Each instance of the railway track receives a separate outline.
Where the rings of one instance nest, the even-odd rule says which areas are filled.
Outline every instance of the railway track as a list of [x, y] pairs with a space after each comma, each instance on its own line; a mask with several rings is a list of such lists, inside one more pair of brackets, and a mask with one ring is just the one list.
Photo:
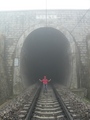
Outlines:
[[37, 87], [34, 89], [33, 87], [33, 90], [30, 94], [28, 90], [26, 93], [27, 93], [25, 98], [22, 102], [22, 105], [17, 107], [17, 110], [16, 108], [11, 110], [6, 114], [2, 115], [2, 119], [0, 119], [1, 120], [89, 120], [89, 117], [85, 117], [86, 112], [85, 110], [85, 115], [83, 111], [81, 115], [80, 112], [76, 112], [82, 109], [76, 106], [81, 106], [81, 103], [77, 101], [77, 104], [75, 99], [75, 101], [71, 99], [67, 96], [70, 96], [67, 94], [66, 96], [65, 88], [62, 87], [60, 90], [61, 91], [58, 91], [59, 89], [58, 87], [57, 90], [56, 90], [54, 86], [48, 86], [48, 92], [45, 92], [45, 94], [41, 88], [42, 87]]
[[[62, 99], [54, 87], [53, 88], [49, 86], [48, 91], [47, 93], [44, 93], [42, 89], [40, 93], [40, 89], [38, 89], [38, 91], [36, 93], [35, 97], [33, 99], [31, 107], [30, 105], [30, 110], [29, 108], [29, 104], [24, 105], [24, 109], [20, 112], [21, 114], [19, 116], [19, 120], [80, 120], [80, 117], [74, 113], [73, 108], [71, 108], [71, 104], [70, 106], [69, 101], [62, 102], [64, 101]], [[25, 114], [27, 113], [27, 115]], [[26, 118], [25, 116], [26, 115]]]
[[41, 92], [40, 96], [37, 102], [34, 113], [33, 114], [32, 120], [36, 120], [34, 119], [40, 120], [38, 119], [45, 120], [52, 120], [50, 119], [54, 120], [57, 119], [66, 120], [67, 118], [62, 108], [61, 107], [61, 106], [58, 101], [52, 89], [51, 88], [48, 92], [48, 93], [43, 94], [43, 92]]

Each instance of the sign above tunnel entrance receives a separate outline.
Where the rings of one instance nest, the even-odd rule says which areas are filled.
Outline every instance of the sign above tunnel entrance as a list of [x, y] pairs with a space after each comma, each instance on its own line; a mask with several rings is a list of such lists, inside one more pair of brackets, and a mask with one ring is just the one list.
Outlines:
[[36, 19], [57, 19], [57, 15], [36, 15]]

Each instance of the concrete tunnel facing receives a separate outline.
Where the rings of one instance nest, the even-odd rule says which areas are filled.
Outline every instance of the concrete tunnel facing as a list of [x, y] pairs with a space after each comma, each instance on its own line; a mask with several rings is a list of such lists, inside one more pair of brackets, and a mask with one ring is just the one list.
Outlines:
[[20, 67], [22, 79], [26, 81], [24, 82], [28, 85], [35, 83], [40, 79], [38, 78], [42, 79], [44, 75], [46, 75], [48, 79], [52, 79], [52, 82], [56, 83], [65, 84], [63, 85], [67, 84], [70, 74], [71, 67], [70, 56], [70, 45], [67, 38], [65, 37], [63, 33], [62, 33], [58, 30], [54, 28], [48, 27], [44, 27], [35, 30], [28, 35], [24, 43], [21, 51], [20, 60]]

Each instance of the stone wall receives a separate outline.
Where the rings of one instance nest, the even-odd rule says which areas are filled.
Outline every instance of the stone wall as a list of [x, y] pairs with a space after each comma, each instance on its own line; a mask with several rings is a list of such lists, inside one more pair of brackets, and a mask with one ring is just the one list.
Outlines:
[[90, 12], [89, 10], [86, 14], [86, 10], [48, 10], [46, 16], [46, 11], [42, 10], [38, 11], [33, 10], [29, 11], [15, 11], [9, 12], [11, 11], [5, 12], [0, 12], [0, 30], [4, 35], [5, 33], [6, 38], [5, 43], [5, 49], [6, 59], [5, 63], [6, 63], [7, 72], [9, 83], [10, 86], [9, 86], [11, 93], [12, 91], [13, 81], [13, 77], [14, 61], [13, 63], [15, 56], [15, 49], [18, 43], [19, 39], [22, 35], [28, 28], [35, 27], [35, 26], [43, 23], [43, 26], [47, 26], [47, 28], [50, 24], [51, 26], [54, 24], [59, 28], [63, 27], [65, 29], [71, 33], [74, 38], [75, 42], [76, 42], [78, 47], [80, 48], [79, 52], [80, 56], [80, 71], [79, 78], [81, 83], [82, 81], [82, 77], [84, 81], [84, 79], [83, 75], [86, 76], [83, 74], [81, 73], [82, 65], [84, 66], [83, 69], [83, 71], [86, 65], [87, 67], [87, 63], [86, 44], [86, 37], [90, 30]]
[[5, 56], [4, 47], [5, 38], [1, 33], [0, 35], [0, 104], [4, 102], [9, 96], [10, 95], [9, 90], [9, 85], [8, 78], [6, 72], [5, 60]]

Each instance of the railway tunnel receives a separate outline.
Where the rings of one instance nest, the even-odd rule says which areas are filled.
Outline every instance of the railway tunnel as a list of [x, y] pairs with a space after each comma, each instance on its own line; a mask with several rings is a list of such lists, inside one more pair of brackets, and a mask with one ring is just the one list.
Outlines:
[[69, 43], [67, 38], [65, 37], [63, 33], [58, 30], [54, 29], [56, 28], [47, 27], [43, 27], [35, 30], [28, 35], [27, 38], [26, 38], [21, 51], [21, 62], [20, 60], [21, 66], [20, 64], [21, 75], [27, 85], [38, 82], [38, 80], [43, 78], [44, 75], [46, 75], [48, 79], [52, 79], [52, 82], [62, 84], [67, 84], [70, 74], [71, 70], [71, 64], [70, 43]]

